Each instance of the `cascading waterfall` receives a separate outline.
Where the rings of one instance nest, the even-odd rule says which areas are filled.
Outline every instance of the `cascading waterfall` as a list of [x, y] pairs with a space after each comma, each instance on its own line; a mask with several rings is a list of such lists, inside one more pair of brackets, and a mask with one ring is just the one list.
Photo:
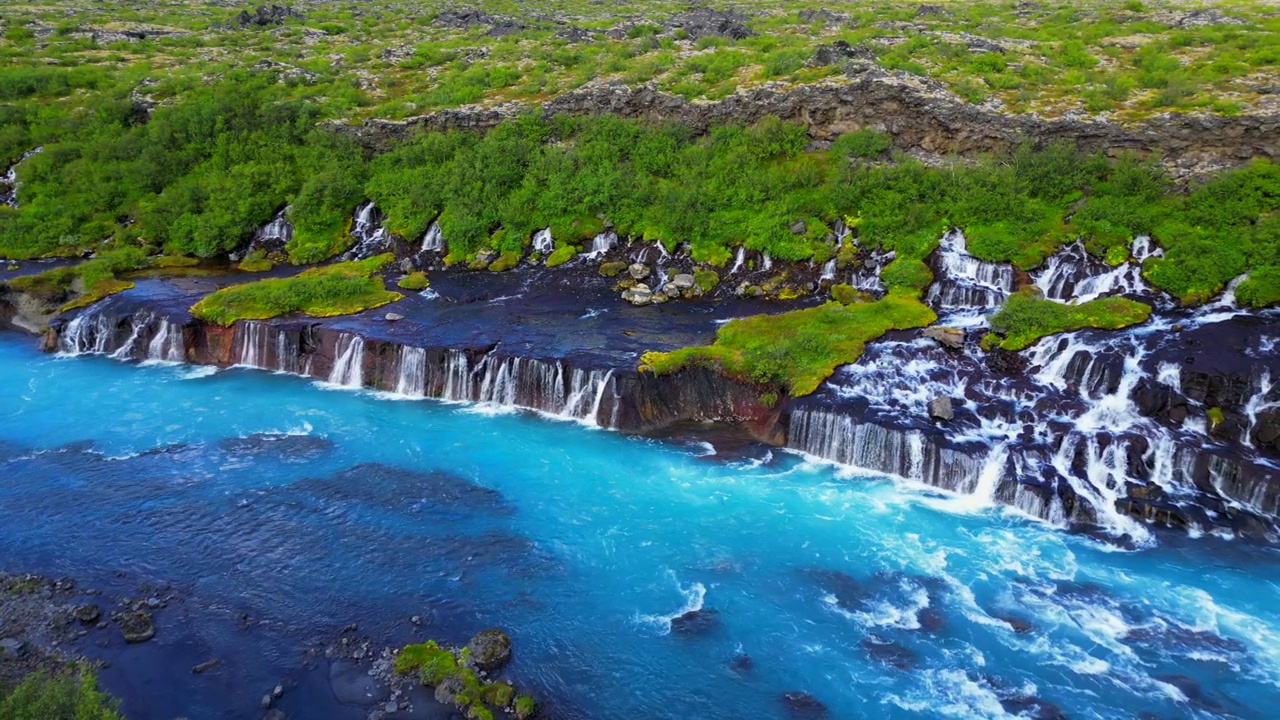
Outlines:
[[395, 389], [396, 394], [408, 397], [422, 397], [426, 395], [427, 389], [426, 381], [427, 377], [427, 351], [423, 348], [402, 345], [399, 349], [397, 364], [397, 377]]
[[269, 363], [271, 344], [271, 328], [270, 324], [254, 321], [246, 321], [237, 326], [235, 334], [235, 349], [234, 356], [236, 365], [260, 369], [275, 370]]
[[837, 262], [834, 258], [827, 261], [823, 266], [820, 277], [820, 281], [831, 281], [836, 278]]
[[421, 247], [421, 252], [425, 252], [444, 253], [445, 247], [443, 233], [438, 220], [432, 222], [425, 234], [423, 240]]
[[1048, 299], [1061, 301], [1074, 300], [1085, 302], [1104, 296], [1119, 295], [1155, 295], [1154, 291], [1141, 275], [1141, 263], [1149, 258], [1161, 256], [1164, 252], [1152, 243], [1149, 237], [1139, 236], [1131, 242], [1129, 260], [1112, 267], [1090, 255], [1081, 242], [1071, 243], [1047, 259], [1044, 268], [1033, 275], [1034, 283]]
[[544, 256], [549, 255], [554, 251], [554, 239], [552, 236], [550, 228], [545, 228], [538, 231], [533, 235], [532, 242], [532, 248], [534, 252]]
[[251, 240], [251, 245], [256, 246], [264, 245], [283, 246], [290, 242], [293, 236], [294, 229], [287, 216], [289, 208], [287, 207], [277, 213], [270, 222], [258, 229]]
[[352, 259], [361, 259], [371, 257], [385, 251], [388, 247], [390, 240], [390, 235], [381, 224], [382, 217], [374, 202], [370, 201], [361, 205], [357, 210], [351, 232], [352, 237], [357, 240], [356, 246], [343, 256]]
[[19, 181], [17, 177], [17, 169], [22, 162], [36, 154], [42, 152], [44, 148], [40, 146], [23, 154], [0, 178], [0, 201], [14, 208], [18, 208], [18, 201]]
[[117, 347], [115, 343], [116, 327], [115, 320], [104, 313], [95, 311], [86, 311], [76, 317], [65, 326], [59, 336], [59, 350], [64, 353], [73, 355], [82, 354], [107, 354]]
[[185, 361], [186, 355], [183, 333], [183, 326], [165, 318], [160, 318], [159, 323], [159, 328], [154, 335], [148, 345], [146, 356], [146, 360], [150, 362], [162, 362], [179, 363]]
[[349, 333], [345, 333], [340, 336], [335, 349], [336, 359], [327, 382], [334, 385], [351, 388], [362, 388], [364, 383], [364, 340], [362, 336]]
[[964, 310], [986, 310], [1001, 305], [1014, 290], [1014, 276], [1012, 267], [1007, 264], [982, 261], [968, 253], [963, 232], [953, 229], [944, 235], [934, 256], [937, 269], [937, 278], [930, 286], [926, 301], [934, 307], [945, 311]]
[[119, 360], [127, 360], [136, 359], [138, 348], [141, 340], [153, 321], [153, 316], [146, 312], [136, 312], [130, 318], [130, 333], [122, 343], [110, 354], [111, 358]]
[[742, 246], [738, 246], [733, 264], [728, 272], [728, 275], [733, 275], [739, 272], [745, 264], [746, 249]]
[[878, 296], [885, 294], [887, 290], [881, 277], [882, 270], [896, 258], [896, 251], [886, 251], [876, 250], [869, 253], [861, 264], [852, 274], [849, 284], [859, 291]]
[[617, 245], [619, 239], [617, 233], [612, 230], [607, 230], [596, 235], [593, 239], [590, 251], [586, 256], [591, 259], [598, 259], [604, 256]]

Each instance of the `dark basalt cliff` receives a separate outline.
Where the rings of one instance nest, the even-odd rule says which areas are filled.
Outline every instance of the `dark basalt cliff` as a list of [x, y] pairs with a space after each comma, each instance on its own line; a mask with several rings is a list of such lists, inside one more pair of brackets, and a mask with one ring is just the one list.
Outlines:
[[919, 76], [862, 65], [851, 65], [843, 80], [795, 86], [773, 83], [714, 101], [690, 101], [646, 87], [599, 84], [562, 95], [536, 107], [515, 103], [486, 108], [472, 107], [449, 110], [399, 121], [367, 120], [360, 126], [331, 125], [356, 136], [377, 150], [415, 130], [488, 130], [505, 120], [525, 112], [577, 116], [602, 114], [681, 123], [702, 132], [722, 122], [752, 123], [769, 115], [806, 124], [814, 141], [828, 141], [845, 132], [869, 126], [893, 134], [896, 149], [933, 156], [1001, 151], [1030, 140], [1041, 145], [1064, 139], [1089, 152], [1154, 154], [1163, 158], [1175, 179], [1203, 176], [1259, 157], [1280, 158], [1280, 117], [1259, 114], [1232, 116], [1166, 113], [1130, 125], [1089, 117], [1046, 118], [1002, 112], [999, 108], [969, 104], [938, 83]]

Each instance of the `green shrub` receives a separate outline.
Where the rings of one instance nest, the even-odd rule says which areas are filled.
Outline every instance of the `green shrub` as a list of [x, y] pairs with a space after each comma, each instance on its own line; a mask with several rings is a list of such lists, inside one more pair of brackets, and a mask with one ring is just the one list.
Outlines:
[[124, 720], [124, 716], [118, 712], [118, 702], [98, 690], [95, 675], [89, 668], [83, 666], [73, 673], [50, 676], [39, 672], [30, 674], [23, 682], [11, 689], [0, 687], [0, 716], [8, 720]]

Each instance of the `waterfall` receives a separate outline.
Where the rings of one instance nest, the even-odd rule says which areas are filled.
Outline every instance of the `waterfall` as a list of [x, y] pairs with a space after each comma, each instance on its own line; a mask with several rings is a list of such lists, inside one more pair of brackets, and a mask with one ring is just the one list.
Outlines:
[[130, 360], [135, 359], [140, 341], [151, 324], [153, 317], [149, 312], [140, 311], [133, 314], [130, 318], [130, 333], [123, 342], [110, 355], [111, 359], [122, 360]]
[[381, 226], [382, 217], [374, 202], [370, 201], [360, 205], [356, 212], [351, 235], [357, 242], [355, 247], [343, 256], [349, 259], [362, 259], [376, 255], [386, 250], [390, 241], [390, 237], [386, 229]]
[[538, 231], [533, 235], [532, 242], [532, 248], [534, 252], [544, 256], [550, 255], [554, 250], [554, 240], [549, 227]]
[[430, 252], [443, 253], [445, 249], [443, 234], [438, 221], [438, 220], [432, 222], [424, 236], [421, 248], [421, 252]]
[[245, 321], [237, 325], [235, 333], [235, 349], [234, 356], [236, 365], [269, 370], [275, 369], [269, 363], [271, 325], [267, 323], [252, 321]]
[[773, 266], [773, 262], [771, 257], [768, 252], [763, 253], [761, 270], [768, 272], [772, 270]]
[[159, 322], [159, 328], [147, 346], [146, 358], [147, 362], [161, 362], [180, 363], [186, 360], [186, 352], [183, 333], [183, 326], [165, 318], [161, 318]]
[[293, 237], [294, 228], [286, 216], [290, 208], [286, 207], [275, 215], [270, 222], [260, 228], [254, 233], [251, 244], [255, 246], [262, 245], [287, 245]]
[[1252, 394], [1243, 409], [1247, 422], [1242, 441], [1247, 447], [1253, 447], [1252, 437], [1258, 424], [1258, 417], [1259, 413], [1276, 409], [1280, 409], [1280, 397], [1273, 401], [1268, 399], [1272, 392], [1273, 386], [1270, 370], [1263, 370], [1258, 379], [1257, 391]]
[[963, 233], [956, 229], [945, 233], [938, 249], [934, 254], [937, 277], [930, 287], [926, 301], [938, 309], [947, 310], [985, 310], [1002, 304], [1014, 290], [1014, 275], [1012, 266], [1004, 263], [996, 263], [979, 260], [968, 253]]
[[363, 387], [364, 355], [364, 338], [358, 335], [344, 332], [339, 338], [335, 350], [336, 359], [327, 382], [341, 387], [358, 388]]
[[728, 275], [733, 275], [740, 271], [745, 263], [745, 255], [746, 251], [743, 246], [738, 246], [733, 264], [728, 272]]
[[1104, 296], [1119, 295], [1151, 295], [1155, 293], [1141, 275], [1141, 265], [1146, 258], [1162, 256], [1162, 250], [1154, 245], [1148, 236], [1138, 236], [1131, 244], [1130, 260], [1112, 267], [1090, 255], [1081, 242], [1070, 243], [1048, 258], [1044, 267], [1033, 275], [1034, 284], [1040, 289], [1046, 298], [1059, 301], [1075, 300], [1085, 302]]
[[468, 360], [464, 350], [449, 350], [446, 354], [445, 373], [441, 398], [445, 400], [458, 402], [471, 400], [471, 373]]
[[887, 290], [880, 276], [883, 269], [896, 258], [896, 252], [878, 250], [868, 253], [862, 263], [853, 273], [849, 284], [859, 291], [878, 296], [885, 294]]
[[606, 371], [573, 369], [571, 373], [568, 395], [558, 413], [562, 417], [581, 420], [591, 425], [599, 425], [599, 415], [605, 394], [611, 386], [613, 375], [612, 369]]
[[59, 351], [71, 355], [86, 354], [106, 354], [116, 347], [115, 342], [116, 328], [114, 319], [99, 311], [85, 311], [69, 322], [59, 335]]
[[17, 175], [18, 166], [27, 159], [43, 151], [43, 145], [22, 154], [18, 161], [13, 164], [0, 178], [0, 201], [14, 208], [18, 208], [18, 192], [20, 184]]
[[612, 248], [616, 246], [618, 239], [617, 233], [611, 230], [606, 231], [596, 235], [593, 239], [590, 251], [587, 255], [588, 258], [594, 259], [598, 259], [608, 253]]
[[820, 279], [822, 281], [832, 281], [836, 278], [837, 262], [834, 258], [824, 264], [821, 272]]
[[395, 389], [396, 394], [408, 397], [422, 397], [426, 395], [427, 389], [426, 380], [427, 372], [426, 363], [427, 353], [425, 349], [421, 348], [401, 345], [399, 349], [397, 364], [397, 377]]

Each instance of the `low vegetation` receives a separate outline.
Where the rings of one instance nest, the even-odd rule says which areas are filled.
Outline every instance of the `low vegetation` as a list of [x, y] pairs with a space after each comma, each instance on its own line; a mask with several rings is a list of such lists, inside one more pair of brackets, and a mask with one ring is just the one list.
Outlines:
[[1146, 304], [1119, 297], [1102, 298], [1079, 304], [1066, 304], [1044, 299], [1033, 288], [1015, 293], [990, 320], [991, 328], [1001, 336], [996, 344], [1003, 349], [1014, 351], [1025, 349], [1044, 337], [1054, 334], [1087, 328], [1115, 330], [1144, 322], [1151, 316], [1152, 308]]
[[416, 271], [401, 278], [397, 283], [398, 287], [405, 290], [414, 291], [420, 291], [426, 289], [430, 283], [426, 273], [422, 271]]
[[894, 292], [875, 302], [857, 302], [847, 305], [837, 302], [776, 315], [759, 315], [731, 321], [719, 329], [715, 343], [709, 346], [690, 347], [666, 353], [650, 352], [641, 357], [641, 370], [661, 375], [673, 373], [690, 366], [711, 367], [732, 377], [759, 385], [777, 387], [794, 397], [810, 394], [841, 365], [853, 362], [861, 356], [867, 343], [890, 330], [923, 327], [936, 320], [936, 315], [915, 296], [906, 292]]
[[365, 260], [341, 263], [307, 270], [293, 277], [265, 279], [221, 289], [204, 298], [191, 308], [191, 312], [199, 319], [219, 325], [229, 325], [239, 320], [260, 320], [298, 311], [314, 317], [327, 317], [354, 313], [394, 302], [403, 296], [386, 289], [381, 276], [373, 274], [395, 258], [390, 253]]
[[454, 691], [453, 703], [469, 720], [492, 720], [496, 710], [512, 709], [516, 718], [524, 720], [532, 716], [535, 706], [533, 699], [527, 696], [517, 696], [514, 688], [505, 682], [482, 679], [472, 666], [469, 648], [456, 651], [440, 647], [434, 640], [421, 644], [408, 645], [399, 652], [394, 663], [394, 670], [401, 674], [416, 674], [424, 686], [437, 687], [448, 683]]
[[124, 716], [118, 712], [118, 702], [98, 689], [94, 673], [86, 667], [81, 667], [72, 672], [54, 675], [33, 673], [17, 686], [10, 688], [0, 687], [0, 717], [10, 720], [124, 720]]

